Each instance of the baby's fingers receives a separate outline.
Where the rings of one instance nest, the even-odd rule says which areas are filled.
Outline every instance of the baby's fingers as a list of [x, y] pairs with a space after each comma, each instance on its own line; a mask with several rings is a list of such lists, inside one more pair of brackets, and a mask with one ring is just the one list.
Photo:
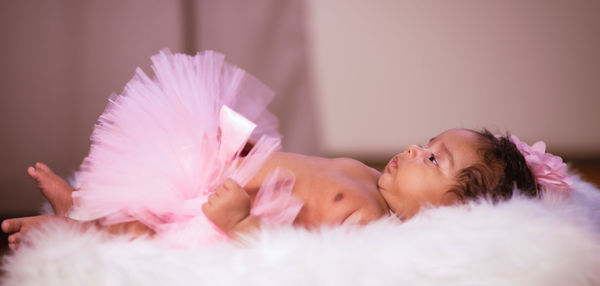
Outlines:
[[215, 214], [217, 211], [218, 207], [212, 202], [210, 197], [209, 196], [209, 200], [201, 206], [201, 208], [203, 212], [209, 219], [214, 220], [215, 216]]
[[204, 214], [208, 216], [209, 216], [209, 213], [210, 215], [212, 209], [212, 205], [207, 201], [206, 203], [202, 204], [201, 208]]
[[222, 185], [227, 189], [229, 190], [239, 188], [241, 188], [238, 183], [234, 180], [230, 178], [228, 178], [224, 180]]
[[212, 206], [219, 203], [220, 197], [217, 192], [210, 194], [209, 196], [206, 204]]

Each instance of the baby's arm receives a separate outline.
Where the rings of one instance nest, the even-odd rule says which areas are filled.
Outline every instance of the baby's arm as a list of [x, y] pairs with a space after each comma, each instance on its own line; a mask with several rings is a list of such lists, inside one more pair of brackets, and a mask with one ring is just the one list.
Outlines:
[[202, 207], [203, 212], [211, 221], [232, 238], [236, 238], [236, 234], [241, 233], [249, 233], [256, 230], [260, 227], [260, 218], [250, 214], [250, 197], [238, 183], [231, 179], [226, 179], [217, 189], [214, 193], [209, 196], [208, 201]]

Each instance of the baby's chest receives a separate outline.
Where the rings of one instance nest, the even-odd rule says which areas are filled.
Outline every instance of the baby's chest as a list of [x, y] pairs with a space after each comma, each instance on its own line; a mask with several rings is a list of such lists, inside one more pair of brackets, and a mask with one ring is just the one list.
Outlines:
[[371, 220], [379, 218], [383, 213], [375, 198], [371, 190], [366, 190], [369, 186], [358, 182], [354, 182], [334, 177], [330, 177], [322, 181], [313, 182], [309, 185], [299, 185], [299, 196], [304, 202], [304, 206], [298, 217], [298, 222], [304, 222], [309, 225], [334, 224], [342, 223], [349, 217], [359, 217], [363, 220]]

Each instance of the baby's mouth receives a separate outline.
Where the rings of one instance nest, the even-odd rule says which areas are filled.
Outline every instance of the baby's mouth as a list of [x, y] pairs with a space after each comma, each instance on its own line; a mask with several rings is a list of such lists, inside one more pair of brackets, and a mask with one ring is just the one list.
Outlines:
[[398, 157], [396, 156], [394, 156], [390, 162], [390, 166], [394, 168], [397, 168], [398, 166]]
[[385, 168], [385, 172], [390, 173], [392, 170], [397, 169], [398, 165], [398, 157], [396, 156], [394, 156], [386, 166]]

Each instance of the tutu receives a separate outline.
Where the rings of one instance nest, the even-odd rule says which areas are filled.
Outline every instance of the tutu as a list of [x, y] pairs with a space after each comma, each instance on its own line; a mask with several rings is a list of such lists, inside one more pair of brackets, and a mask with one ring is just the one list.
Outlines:
[[[225, 178], [231, 177], [242, 186], [248, 183], [268, 157], [279, 148], [280, 136], [277, 132], [277, 118], [265, 109], [274, 96], [272, 91], [258, 80], [237, 67], [227, 64], [221, 54], [209, 51], [192, 56], [171, 53], [166, 49], [151, 58], [155, 75], [152, 79], [138, 68], [134, 77], [126, 86], [122, 95], [113, 95], [95, 127], [91, 137], [92, 142], [89, 155], [85, 158], [76, 176], [78, 190], [73, 192], [74, 206], [70, 217], [81, 220], [98, 220], [107, 225], [138, 220], [156, 231], [156, 238], [177, 245], [189, 246], [221, 240], [226, 236], [204, 216], [201, 206]], [[257, 195], [251, 212], [267, 222], [281, 224], [292, 223], [302, 204], [291, 196], [294, 178], [290, 172], [277, 170], [266, 178]], [[255, 145], [239, 165], [241, 151], [249, 140]]]

